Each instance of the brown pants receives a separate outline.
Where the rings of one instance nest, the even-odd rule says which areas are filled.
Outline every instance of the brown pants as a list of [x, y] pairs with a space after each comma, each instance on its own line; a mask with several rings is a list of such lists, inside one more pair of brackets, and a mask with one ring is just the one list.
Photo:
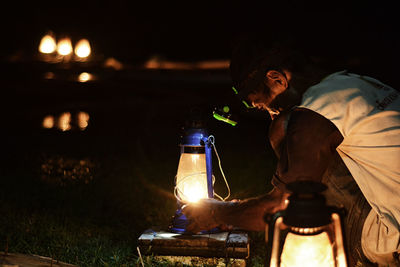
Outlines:
[[364, 255], [361, 246], [361, 236], [363, 227], [365, 220], [371, 209], [369, 204], [363, 195], [354, 179], [338, 154], [337, 153], [334, 160], [323, 176], [322, 181], [328, 188], [325, 193], [328, 205], [332, 205], [344, 208], [345, 212], [344, 221], [344, 233], [346, 241], [348, 261], [350, 267], [356, 266], [360, 266], [360, 262], [364, 266], [377, 266], [369, 261]]

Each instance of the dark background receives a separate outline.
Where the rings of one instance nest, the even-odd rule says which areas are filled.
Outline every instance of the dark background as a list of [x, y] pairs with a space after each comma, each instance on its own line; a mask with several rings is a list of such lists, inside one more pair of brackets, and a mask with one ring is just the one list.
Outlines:
[[3, 40], [2, 56], [6, 56], [17, 52], [31, 54], [36, 52], [41, 37], [50, 29], [58, 36], [67, 35], [76, 39], [84, 37], [91, 40], [94, 52], [115, 57], [124, 62], [140, 62], [157, 53], [170, 59], [181, 60], [194, 60], [230, 58], [230, 46], [237, 33], [245, 31], [257, 31], [267, 36], [271, 30], [280, 31], [298, 41], [307, 48], [308, 53], [326, 57], [332, 61], [344, 60], [342, 66], [349, 60], [358, 60], [373, 67], [371, 72], [388, 72], [393, 76], [395, 65], [399, 57], [398, 46], [398, 11], [394, 1], [292, 1], [288, 0], [274, 1], [131, 1], [124, 0], [107, 1], [91, 1], [69, 1], [57, 3], [53, 1], [12, 1], [2, 8], [1, 25]]
[[[2, 97], [1, 112], [3, 133], [9, 136], [6, 147], [15, 154], [18, 162], [18, 146], [24, 152], [28, 151], [22, 141], [39, 151], [53, 146], [42, 133], [41, 122], [47, 114], [57, 116], [66, 110], [75, 113], [82, 109], [91, 115], [88, 130], [76, 135], [78, 144], [83, 137], [92, 142], [101, 142], [103, 147], [113, 148], [118, 155], [118, 148], [130, 151], [125, 142], [150, 142], [154, 147], [152, 153], [157, 154], [160, 148], [175, 152], [180, 128], [190, 116], [191, 108], [198, 107], [212, 130], [225, 139], [227, 148], [235, 141], [241, 139], [249, 141], [240, 143], [249, 150], [255, 149], [259, 152], [268, 145], [265, 135], [268, 124], [265, 116], [243, 117], [242, 122], [250, 122], [237, 130], [222, 125], [211, 117], [211, 112], [214, 107], [231, 101], [231, 86], [228, 69], [212, 70], [147, 70], [128, 66], [139, 66], [154, 55], [159, 55], [167, 60], [187, 62], [230, 58], [231, 48], [239, 34], [255, 32], [273, 40], [276, 33], [291, 37], [304, 52], [315, 58], [332, 71], [347, 69], [358, 73], [372, 76], [396, 87], [400, 87], [397, 63], [399, 59], [398, 11], [393, 1], [292, 1], [288, 0], [280, 1], [129, 1], [118, 0], [114, 1], [72, 1], [64, 2], [42, 1], [12, 1], [2, 8], [1, 24], [1, 66], [2, 82], [0, 86]], [[103, 59], [114, 57], [128, 67], [120, 71], [101, 68], [101, 62], [93, 62], [87, 65], [49, 64], [37, 61], [37, 50], [41, 37], [49, 31], [53, 31], [58, 38], [64, 35], [69, 36], [75, 41], [81, 38], [89, 38], [95, 55]], [[82, 84], [72, 78], [86, 70], [96, 75], [96, 80]], [[175, 138], [167, 141], [161, 138], [160, 128]], [[53, 131], [51, 137], [57, 139], [70, 134]], [[48, 72], [56, 73], [54, 79], [43, 79]], [[72, 151], [74, 146], [62, 143]], [[92, 150], [83, 148], [82, 153]]]

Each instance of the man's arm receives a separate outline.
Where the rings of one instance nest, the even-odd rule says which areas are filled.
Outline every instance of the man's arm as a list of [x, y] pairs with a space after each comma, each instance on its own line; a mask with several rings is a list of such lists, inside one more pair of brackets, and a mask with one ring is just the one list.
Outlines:
[[236, 202], [225, 202], [207, 199], [195, 204], [188, 205], [183, 211], [190, 221], [187, 230], [193, 232], [219, 227], [223, 228], [231, 226], [251, 231], [263, 231], [265, 227], [264, 214], [272, 214], [279, 210], [284, 209], [288, 193], [285, 188], [285, 184], [298, 180], [309, 180], [320, 181], [324, 173], [336, 152], [336, 148], [344, 139], [334, 124], [322, 116], [308, 109], [298, 108], [287, 114], [283, 114], [272, 122], [270, 129], [270, 141], [278, 157], [278, 163], [276, 172], [272, 181], [275, 187], [271, 192], [265, 195]]
[[208, 230], [219, 226], [222, 229], [229, 229], [233, 227], [244, 229], [250, 231], [261, 231], [265, 230], [264, 214], [272, 214], [284, 208], [286, 197], [287, 199], [288, 194], [278, 188], [275, 188], [267, 194], [261, 196], [238, 201], [231, 201], [225, 202], [212, 199], [206, 199], [199, 201], [201, 202], [191, 204], [184, 207], [183, 212], [189, 219], [189, 224], [186, 229], [190, 232], [196, 233], [204, 230]]

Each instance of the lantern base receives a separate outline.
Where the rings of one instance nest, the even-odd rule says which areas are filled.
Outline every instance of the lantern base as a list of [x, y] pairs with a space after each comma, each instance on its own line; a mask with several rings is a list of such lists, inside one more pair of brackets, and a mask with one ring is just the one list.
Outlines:
[[[168, 227], [169, 231], [176, 233], [183, 234], [193, 234], [193, 233], [185, 231], [188, 224], [188, 220], [186, 216], [182, 213], [182, 209], [178, 208], [176, 211], [174, 216], [172, 220], [172, 224]], [[222, 231], [218, 228], [213, 228], [215, 229], [201, 231], [200, 234], [207, 234], [218, 233]]]

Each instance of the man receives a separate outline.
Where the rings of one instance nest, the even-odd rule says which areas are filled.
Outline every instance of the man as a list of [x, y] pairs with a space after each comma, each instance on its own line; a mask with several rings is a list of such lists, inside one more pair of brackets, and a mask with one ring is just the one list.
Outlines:
[[350, 266], [362, 265], [367, 266], [400, 266], [399, 256], [400, 248], [400, 92], [375, 79], [343, 71], [330, 74], [322, 70], [300, 54], [286, 46], [278, 45], [270, 47], [252, 40], [249, 46], [241, 46], [234, 51], [230, 67], [233, 84], [243, 98], [258, 108], [269, 112], [273, 120], [270, 126], [269, 137], [272, 146], [278, 158], [277, 168], [272, 181], [274, 189], [266, 195], [233, 202], [225, 202], [206, 200], [185, 207], [184, 211], [190, 222], [187, 229], [193, 232], [216, 227], [236, 227], [251, 231], [264, 231], [266, 224], [264, 216], [285, 208], [285, 201], [289, 193], [284, 184], [298, 180], [312, 180], [322, 182], [328, 186], [326, 194], [328, 203], [343, 207], [346, 211], [345, 226]]

